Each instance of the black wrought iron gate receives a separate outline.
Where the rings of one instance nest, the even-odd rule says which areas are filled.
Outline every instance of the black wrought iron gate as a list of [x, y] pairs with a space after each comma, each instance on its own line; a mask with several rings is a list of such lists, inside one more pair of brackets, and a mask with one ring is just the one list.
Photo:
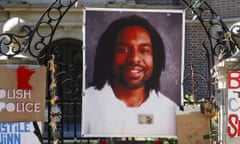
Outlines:
[[[48, 116], [47, 115], [48, 120], [45, 123], [44, 139], [49, 143], [54, 141], [54, 134], [61, 144], [67, 141], [74, 142], [76, 143], [80, 141], [81, 133], [80, 135], [81, 125], [81, 100], [82, 78], [82, 42], [78, 40], [72, 39], [61, 39], [52, 43], [47, 55], [47, 59], [45, 57], [41, 64], [45, 64], [49, 61], [46, 61], [48, 58], [55, 57], [54, 61], [56, 70], [54, 75], [56, 83], [55, 95], [59, 97], [56, 101], [56, 105], [53, 105], [52, 102], [53, 97], [50, 90], [46, 99], [47, 100]], [[56, 124], [57, 128], [54, 133], [50, 124], [54, 115], [58, 117]], [[51, 86], [51, 78], [48, 77], [49, 86]], [[55, 113], [52, 112], [54, 107], [58, 109]], [[49, 75], [50, 77], [51, 73], [49, 70]]]
[[[53, 37], [58, 25], [66, 13], [78, 0], [55, 0], [43, 14], [33, 29], [27, 26], [23, 27], [27, 34], [19, 36], [19, 35], [8, 33], [1, 34], [0, 37], [8, 37], [11, 41], [8, 43], [4, 43], [7, 45], [14, 41], [17, 46], [10, 55], [6, 53], [0, 48], [0, 53], [10, 58], [20, 53], [24, 52], [38, 59], [40, 64], [48, 66], [50, 60], [54, 60], [54, 65], [55, 71], [54, 75], [56, 83], [53, 96], [50, 90], [47, 95], [47, 115], [45, 123], [45, 131], [43, 137], [46, 143], [52, 143], [56, 135], [59, 144], [64, 143], [69, 140], [73, 143], [81, 143], [82, 138], [80, 133], [81, 127], [81, 106], [82, 74], [82, 42], [74, 39], [61, 39], [52, 43]], [[208, 34], [209, 41], [212, 42], [213, 38], [208, 30], [205, 26], [205, 22], [208, 22], [209, 26], [215, 26], [211, 21], [216, 20], [221, 27], [223, 32], [229, 32], [219, 17], [209, 6], [205, 1], [201, 1], [182, 0], [194, 13], [198, 18]], [[223, 52], [227, 57], [234, 49], [229, 50], [224, 48], [225, 44], [218, 41], [221, 37], [216, 40], [215, 46], [211, 43], [207, 46], [203, 42], [203, 48], [207, 51], [203, 54], [206, 54], [204, 58], [208, 58], [206, 64], [208, 68], [204, 75], [197, 73], [195, 74], [199, 77], [198, 82], [203, 81], [200, 85], [204, 85], [201, 91], [208, 96], [212, 94], [211, 81], [209, 70], [213, 65], [213, 54], [220, 55], [215, 51]], [[192, 72], [192, 65], [185, 65], [184, 91], [186, 92], [192, 89], [191, 84], [192, 80], [189, 76]], [[50, 125], [52, 118], [56, 114], [59, 118], [56, 122], [57, 131], [53, 131], [51, 125]], [[201, 14], [205, 10], [209, 11], [212, 17], [209, 21], [205, 21]], [[55, 102], [57, 106], [56, 109], [57, 113], [52, 113], [51, 114], [53, 107], [52, 100], [55, 95], [59, 97]], [[48, 86], [49, 90], [51, 86], [51, 70], [48, 73]], [[40, 29], [41, 25], [48, 28], [48, 33], [42, 33]], [[25, 38], [25, 40], [21, 43], [16, 40], [19, 38]], [[32, 39], [37, 39], [38, 41], [33, 43]], [[4, 42], [0, 39], [1, 44]]]

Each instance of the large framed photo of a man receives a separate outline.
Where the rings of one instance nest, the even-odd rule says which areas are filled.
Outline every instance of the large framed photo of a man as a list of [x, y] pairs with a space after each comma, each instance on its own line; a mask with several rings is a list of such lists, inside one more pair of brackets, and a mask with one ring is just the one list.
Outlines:
[[167, 10], [145, 9], [101, 8], [84, 8], [84, 26], [83, 30], [84, 40], [84, 71], [82, 107], [82, 135], [85, 137], [176, 137], [176, 110], [182, 103], [182, 87], [184, 51], [184, 25], [185, 14], [184, 10]]

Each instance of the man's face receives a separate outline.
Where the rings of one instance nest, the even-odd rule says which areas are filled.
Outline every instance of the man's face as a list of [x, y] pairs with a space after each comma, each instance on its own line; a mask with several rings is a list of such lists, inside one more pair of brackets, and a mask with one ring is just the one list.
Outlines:
[[116, 39], [114, 50], [113, 67], [114, 78], [113, 79], [114, 84], [119, 84], [128, 88], [138, 88], [144, 86], [146, 81], [150, 78], [153, 70], [153, 65], [152, 46], [151, 39], [149, 34], [147, 30], [139, 26], [131, 26], [124, 28], [118, 35]]

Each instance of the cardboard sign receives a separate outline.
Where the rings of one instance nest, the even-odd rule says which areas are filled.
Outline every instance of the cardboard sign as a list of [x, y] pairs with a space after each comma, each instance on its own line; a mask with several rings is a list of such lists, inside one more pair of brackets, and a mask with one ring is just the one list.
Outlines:
[[30, 65], [9, 65], [5, 66], [1, 65], [0, 68], [1, 73], [0, 76], [0, 113], [1, 117], [0, 118], [0, 122], [11, 122], [32, 121], [43, 121], [44, 119], [45, 102], [46, 96], [46, 66]]
[[210, 144], [209, 133], [210, 135], [210, 125], [209, 120], [205, 115], [200, 112], [200, 108], [198, 107], [188, 106], [184, 108], [184, 111], [179, 111], [178, 110], [176, 119], [177, 121], [177, 127], [178, 143], [181, 144]]

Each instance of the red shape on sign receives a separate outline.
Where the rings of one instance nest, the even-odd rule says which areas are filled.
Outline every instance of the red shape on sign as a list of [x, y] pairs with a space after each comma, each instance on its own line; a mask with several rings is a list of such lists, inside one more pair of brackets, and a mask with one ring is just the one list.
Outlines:
[[19, 89], [32, 90], [32, 87], [29, 83], [29, 81], [32, 75], [35, 71], [33, 70], [27, 69], [27, 68], [23, 66], [19, 66], [17, 70], [17, 83], [18, 81], [17, 88]]

